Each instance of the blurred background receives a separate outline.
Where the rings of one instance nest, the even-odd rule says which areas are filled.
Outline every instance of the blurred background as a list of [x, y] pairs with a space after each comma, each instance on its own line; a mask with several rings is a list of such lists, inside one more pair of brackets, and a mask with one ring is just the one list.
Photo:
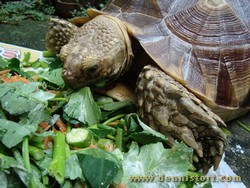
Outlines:
[[0, 3], [1, 8], [0, 9], [0, 23], [15, 24], [22, 20], [29, 18], [36, 20], [46, 20], [49, 15], [59, 16], [65, 18], [69, 18], [77, 16], [83, 16], [87, 8], [93, 7], [99, 9], [100, 9], [105, 5], [108, 0], [29, 0], [15, 1], [11, 0], [7, 1], [3, 0]]

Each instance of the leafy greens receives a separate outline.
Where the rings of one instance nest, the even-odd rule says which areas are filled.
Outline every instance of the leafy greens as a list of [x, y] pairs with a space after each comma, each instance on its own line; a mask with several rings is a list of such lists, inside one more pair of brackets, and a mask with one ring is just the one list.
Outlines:
[[[175, 143], [171, 149], [166, 147], [166, 137], [160, 133], [153, 130], [141, 121], [136, 112], [134, 104], [128, 101], [117, 102], [111, 98], [97, 94], [88, 87], [81, 88], [77, 91], [72, 91], [64, 82], [61, 76], [62, 68], [57, 58], [46, 59], [29, 62], [30, 54], [28, 53], [22, 62], [16, 58], [9, 60], [0, 58], [0, 107], [0, 169], [1, 187], [18, 187], [18, 185], [24, 185], [28, 187], [49, 187], [53, 185], [60, 187], [75, 187], [80, 186], [100, 188], [105, 188], [111, 185], [119, 186], [124, 184], [128, 187], [154, 187], [160, 186], [169, 187], [174, 184], [155, 180], [162, 175], [169, 176], [177, 175], [182, 176], [188, 175], [192, 162], [192, 150], [182, 143]], [[65, 134], [78, 127], [89, 129], [91, 136], [91, 145], [87, 148], [74, 148], [66, 142]], [[135, 183], [130, 178], [136, 176], [151, 176], [155, 178], [153, 182]], [[178, 181], [173, 185], [178, 187]]]

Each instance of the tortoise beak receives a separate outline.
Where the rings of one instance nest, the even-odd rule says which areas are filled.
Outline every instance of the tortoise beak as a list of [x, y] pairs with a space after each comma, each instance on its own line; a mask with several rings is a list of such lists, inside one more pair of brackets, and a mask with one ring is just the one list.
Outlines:
[[63, 68], [62, 73], [62, 77], [69, 87], [73, 89], [78, 89], [85, 86], [91, 86], [89, 85], [93, 84], [93, 79], [91, 79], [87, 77], [80, 71], [76, 71], [71, 69]]
[[75, 78], [72, 73], [71, 71], [64, 69], [63, 69], [62, 73], [62, 77], [67, 84], [71, 87], [75, 86], [74, 85], [73, 83], [75, 82], [75, 80], [74, 82]]
[[72, 72], [72, 70], [71, 69], [67, 69], [63, 68], [62, 73], [62, 77], [64, 80], [69, 86], [70, 87], [73, 89], [77, 89], [84, 86], [85, 84], [81, 82], [81, 81], [80, 77], [81, 78], [80, 74], [75, 73], [77, 72]]

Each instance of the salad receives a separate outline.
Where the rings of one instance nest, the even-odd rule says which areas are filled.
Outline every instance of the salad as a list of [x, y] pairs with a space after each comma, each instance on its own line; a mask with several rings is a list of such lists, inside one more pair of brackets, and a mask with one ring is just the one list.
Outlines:
[[170, 176], [180, 177], [199, 176], [192, 164], [193, 150], [182, 143], [176, 142], [171, 148], [166, 145], [167, 138], [160, 133], [153, 130], [142, 122], [136, 113], [135, 105], [129, 101], [117, 101], [97, 93], [88, 86], [75, 91], [70, 89], [61, 77], [62, 69], [61, 61], [56, 57], [46, 57], [30, 62], [31, 53], [27, 53], [21, 61], [15, 58], [9, 59], [0, 58], [0, 180], [0, 187], [64, 187], [91, 187], [95, 188], [118, 187], [194, 187], [202, 185], [211, 188], [210, 182], [191, 181], [187, 178], [179, 181], [166, 181]]

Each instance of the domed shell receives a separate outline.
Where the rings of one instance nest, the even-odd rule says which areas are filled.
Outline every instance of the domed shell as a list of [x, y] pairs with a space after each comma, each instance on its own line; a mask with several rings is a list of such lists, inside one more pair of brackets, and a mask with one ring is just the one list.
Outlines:
[[191, 0], [187, 1], [179, 0], [157, 0], [153, 1], [141, 0], [115, 0], [105, 7], [103, 11], [115, 16], [125, 22], [131, 34], [137, 38], [144, 49], [151, 57], [165, 72], [173, 77], [202, 99], [207, 104], [212, 108], [216, 108], [220, 107], [228, 109], [232, 109], [245, 108], [250, 106], [250, 13], [250, 0]]

